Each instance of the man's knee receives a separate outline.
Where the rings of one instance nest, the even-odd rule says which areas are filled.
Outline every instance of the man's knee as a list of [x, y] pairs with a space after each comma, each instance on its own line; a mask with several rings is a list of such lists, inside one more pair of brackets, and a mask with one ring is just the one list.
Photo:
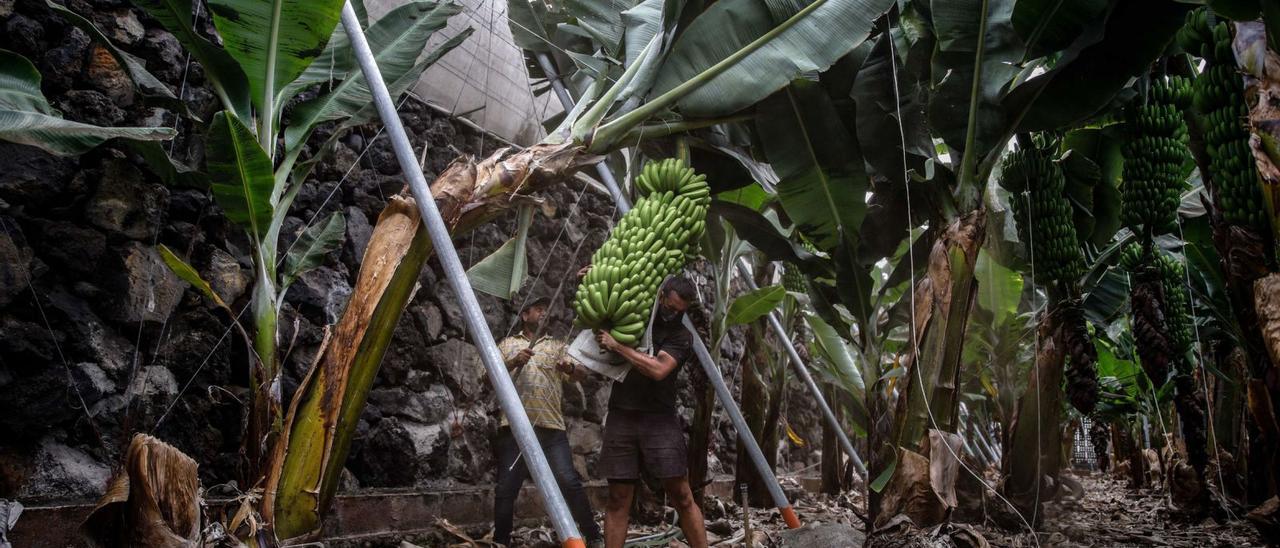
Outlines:
[[670, 505], [679, 510], [687, 509], [696, 506], [696, 502], [686, 479], [680, 478], [665, 481], [664, 486], [668, 496], [668, 501]]
[[608, 498], [606, 502], [606, 511], [610, 513], [618, 513], [629, 512], [634, 487], [632, 485], [619, 483], [610, 483], [609, 488]]

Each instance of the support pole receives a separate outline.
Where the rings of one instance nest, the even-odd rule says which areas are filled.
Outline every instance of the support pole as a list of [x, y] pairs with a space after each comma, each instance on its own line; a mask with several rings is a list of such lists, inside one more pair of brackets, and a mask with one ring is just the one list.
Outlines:
[[[711, 383], [724, 409], [729, 416], [756, 470], [763, 479], [772, 498], [788, 527], [793, 529], [800, 527], [800, 522], [789, 502], [736, 404], [715, 363], [700, 336], [686, 315], [683, 323], [691, 335], [694, 350], [700, 365]], [[535, 55], [567, 113], [573, 108], [572, 100], [561, 82], [553, 62], [544, 52]], [[631, 204], [618, 185], [611, 172], [603, 161], [596, 165], [597, 171], [617, 204], [620, 214], [624, 214], [631, 209]]]
[[418, 165], [405, 131], [352, 5], [348, 1], [343, 8], [341, 19], [399, 163], [415, 199], [427, 231], [446, 276], [459, 302], [467, 327], [470, 331], [498, 398], [498, 403], [509, 420], [511, 429], [557, 533], [565, 547], [581, 547], [585, 545], [553, 475], [485, 319], [430, 189]]
[[[770, 326], [785, 348], [797, 374], [801, 378], [812, 398], [818, 405], [827, 423], [835, 432], [840, 445], [844, 451], [851, 459], [859, 476], [865, 481], [867, 477], [867, 471], [864, 463], [856, 451], [841, 424], [828, 404], [820, 389], [810, 374], [791, 341], [779, 319], [776, 311], [770, 311], [767, 317]], [[736, 263], [737, 271], [750, 290], [757, 290], [757, 285], [751, 275], [749, 267], [744, 258], [739, 257]]]
[[779, 484], [743, 416], [735, 403], [729, 390], [707, 348], [686, 314], [683, 321], [684, 325], [692, 335], [693, 349], [698, 360], [726, 412], [729, 416], [745, 448], [757, 471], [764, 480], [766, 486], [776, 506], [782, 515], [788, 527], [794, 529], [800, 527], [800, 522]]

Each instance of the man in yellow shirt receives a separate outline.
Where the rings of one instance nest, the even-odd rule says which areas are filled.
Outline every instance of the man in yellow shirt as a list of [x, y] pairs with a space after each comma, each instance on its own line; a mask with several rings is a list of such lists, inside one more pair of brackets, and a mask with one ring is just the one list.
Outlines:
[[[567, 345], [551, 337], [538, 337], [538, 331], [550, 301], [546, 298], [539, 298], [526, 305], [520, 314], [521, 332], [500, 342], [499, 347], [542, 449], [582, 534], [589, 545], [598, 544], [603, 538], [595, 520], [581, 480], [574, 466], [561, 407], [563, 382], [576, 382], [585, 377], [587, 370], [567, 355]], [[504, 414], [495, 445], [498, 465], [494, 505], [495, 522], [494, 541], [506, 545], [510, 542], [516, 498], [529, 474]]]

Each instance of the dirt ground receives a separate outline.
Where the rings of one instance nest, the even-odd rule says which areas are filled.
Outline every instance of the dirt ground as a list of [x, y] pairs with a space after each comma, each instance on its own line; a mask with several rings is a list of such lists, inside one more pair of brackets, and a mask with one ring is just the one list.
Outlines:
[[[1172, 508], [1165, 493], [1157, 489], [1129, 490], [1124, 483], [1099, 475], [1077, 475], [1082, 491], [1067, 494], [1045, 504], [1042, 525], [1035, 538], [1027, 531], [1006, 531], [989, 522], [950, 526], [951, 536], [939, 530], [926, 530], [924, 538], [897, 546], [943, 547], [947, 546], [1007, 548], [1108, 546], [1213, 547], [1249, 547], [1266, 545], [1254, 527], [1240, 515], [1219, 522], [1211, 518], [1190, 522]], [[866, 533], [862, 516], [864, 503], [860, 494], [844, 494], [838, 497], [805, 493], [792, 484], [786, 489], [805, 528], [788, 532], [776, 510], [750, 508], [750, 533], [740, 504], [710, 496], [704, 506], [711, 545], [792, 548], [822, 548], [838, 546], [861, 546]], [[687, 547], [680, 539], [673, 511], [667, 508], [665, 517], [655, 504], [631, 528], [629, 547]], [[484, 531], [442, 524], [441, 534], [411, 540], [399, 546], [491, 546]], [[513, 534], [513, 546], [544, 548], [559, 546], [551, 528], [544, 526], [518, 528]], [[968, 534], [955, 536], [958, 530]]]

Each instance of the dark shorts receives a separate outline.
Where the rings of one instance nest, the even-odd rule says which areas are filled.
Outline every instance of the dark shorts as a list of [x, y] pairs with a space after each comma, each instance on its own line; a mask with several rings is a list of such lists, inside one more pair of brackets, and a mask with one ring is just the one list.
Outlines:
[[640, 479], [642, 467], [650, 475], [658, 479], [684, 477], [687, 473], [687, 453], [685, 437], [678, 415], [672, 414], [660, 414], [610, 409], [608, 414], [604, 430], [603, 446], [598, 463], [598, 474], [606, 479], [627, 481]]

